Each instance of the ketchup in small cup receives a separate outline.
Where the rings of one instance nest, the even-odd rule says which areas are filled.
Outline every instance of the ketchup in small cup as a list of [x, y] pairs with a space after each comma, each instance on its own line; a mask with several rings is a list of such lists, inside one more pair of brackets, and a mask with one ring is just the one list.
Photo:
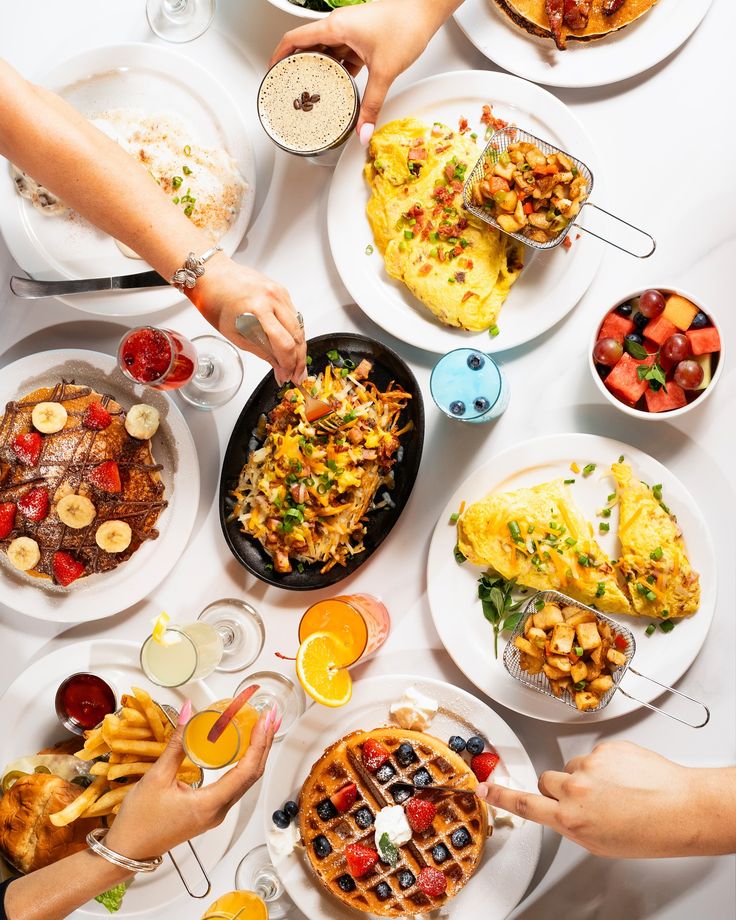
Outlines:
[[116, 696], [110, 685], [100, 677], [89, 673], [77, 673], [67, 678], [57, 690], [55, 702], [57, 716], [66, 729], [80, 736], [84, 731], [94, 729], [109, 714], [114, 713], [117, 708]]

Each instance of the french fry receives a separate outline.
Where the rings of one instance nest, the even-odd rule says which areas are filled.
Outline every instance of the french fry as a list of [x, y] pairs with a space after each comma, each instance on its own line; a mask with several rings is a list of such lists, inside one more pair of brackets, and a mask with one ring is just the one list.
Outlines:
[[147, 726], [148, 722], [143, 712], [131, 707], [124, 706], [121, 711], [120, 714], [121, 719], [131, 725], [143, 726]]
[[107, 774], [108, 780], [112, 780], [135, 775], [144, 775], [155, 763], [155, 761], [145, 762], [137, 761], [135, 762], [113, 765]]
[[166, 743], [162, 741], [143, 741], [118, 738], [112, 740], [111, 751], [122, 754], [134, 754], [140, 757], [147, 757], [155, 759], [161, 756], [166, 747]]
[[75, 756], [84, 761], [91, 761], [103, 756], [108, 753], [108, 748], [103, 742], [99, 747], [92, 749], [83, 749], [75, 754]]
[[155, 740], [161, 742], [165, 740], [162, 717], [158, 709], [154, 704], [150, 696], [146, 691], [139, 688], [133, 687], [133, 692], [136, 698], [143, 708], [144, 713], [151, 727]]
[[112, 812], [112, 808], [122, 802], [125, 797], [135, 786], [135, 784], [130, 784], [108, 791], [83, 812], [83, 817], [99, 817]]
[[120, 726], [120, 720], [114, 714], [110, 714], [104, 717], [101, 729], [104, 742], [109, 748], [111, 746], [111, 742], [118, 733]]
[[62, 810], [49, 816], [50, 822], [56, 827], [64, 827], [70, 824], [83, 814], [102, 794], [107, 784], [107, 780], [102, 777], [97, 777], [90, 786], [86, 789], [72, 802]]
[[103, 742], [103, 738], [101, 728], [99, 727], [92, 730], [85, 732], [85, 741], [83, 745], [84, 749], [91, 749], [99, 746]]
[[109, 762], [101, 761], [93, 763], [89, 771], [91, 776], [97, 776], [106, 777], [110, 768]]
[[123, 694], [121, 701], [123, 710], [129, 708], [135, 710], [145, 717], [145, 712], [143, 707], [135, 696], [128, 694]]
[[135, 740], [156, 740], [153, 736], [148, 726], [133, 726], [121, 722], [119, 730], [116, 733], [116, 737]]

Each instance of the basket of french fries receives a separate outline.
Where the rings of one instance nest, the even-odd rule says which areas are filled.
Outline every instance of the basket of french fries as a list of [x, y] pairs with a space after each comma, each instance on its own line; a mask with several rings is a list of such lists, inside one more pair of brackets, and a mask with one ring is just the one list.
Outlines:
[[[92, 782], [75, 800], [62, 810], [49, 816], [51, 823], [58, 827], [64, 827], [81, 818], [106, 818], [111, 822], [119, 811], [125, 798], [156, 762], [166, 747], [175, 728], [177, 713], [172, 707], [156, 703], [145, 690], [133, 687], [131, 693], [122, 695], [121, 708], [115, 713], [106, 716], [100, 725], [86, 732], [83, 747], [74, 756], [90, 763], [89, 775]], [[186, 757], [177, 772], [178, 779], [195, 787], [202, 785], [202, 770]]]
[[[526, 686], [582, 713], [598, 713], [608, 706], [617, 691], [644, 706], [694, 728], [704, 727], [711, 715], [704, 704], [634, 669], [631, 664], [636, 652], [635, 637], [628, 627], [560, 592], [549, 590], [537, 593], [527, 602], [506, 646], [503, 657], [505, 668], [512, 677]], [[701, 707], [705, 714], [704, 720], [698, 723], [688, 721], [635, 697], [620, 686], [627, 671]]]

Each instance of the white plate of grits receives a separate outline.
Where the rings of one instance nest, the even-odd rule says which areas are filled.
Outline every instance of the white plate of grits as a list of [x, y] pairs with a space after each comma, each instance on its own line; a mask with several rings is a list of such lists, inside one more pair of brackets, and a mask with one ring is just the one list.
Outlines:
[[[202, 66], [165, 47], [142, 44], [128, 44], [92, 49], [60, 64], [36, 81], [56, 92], [147, 166], [180, 209], [189, 208], [191, 220], [217, 237], [226, 253], [233, 255], [244, 236], [251, 216], [255, 194], [255, 160], [248, 129], [238, 108], [226, 90]], [[78, 279], [130, 274], [148, 270], [148, 265], [72, 211], [63, 207], [43, 210], [28, 197], [19, 195], [9, 165], [0, 168], [0, 230], [18, 266], [33, 278], [48, 280]], [[175, 288], [162, 287], [137, 291], [75, 295], [59, 299], [84, 312], [114, 316], [135, 316], [165, 309], [183, 299]]]
[[[525, 266], [495, 320], [500, 333], [492, 338], [487, 331], [471, 332], [441, 323], [403, 284], [388, 276], [365, 212], [370, 192], [363, 175], [367, 152], [354, 137], [346, 146], [334, 173], [328, 201], [328, 231], [331, 250], [337, 269], [352, 298], [373, 321], [400, 340], [438, 355], [460, 347], [473, 347], [491, 354], [517, 347], [541, 335], [571, 311], [591, 284], [602, 259], [604, 243], [571, 231], [572, 248], [539, 253], [525, 246]], [[379, 126], [394, 119], [414, 117], [429, 125], [437, 120], [457, 131], [460, 118], [467, 119], [470, 131], [476, 133], [480, 158], [486, 128], [480, 124], [483, 104], [491, 104], [495, 116], [519, 126], [573, 154], [588, 165], [596, 177], [596, 200], [606, 207], [602, 176], [596, 168], [598, 156], [586, 131], [568, 107], [545, 90], [514, 76], [487, 71], [458, 71], [429, 77], [390, 97], [382, 110]]]

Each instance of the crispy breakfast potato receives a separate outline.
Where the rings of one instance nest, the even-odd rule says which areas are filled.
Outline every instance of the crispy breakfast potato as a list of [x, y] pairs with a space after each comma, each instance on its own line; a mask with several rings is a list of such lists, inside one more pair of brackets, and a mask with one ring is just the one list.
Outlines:
[[601, 620], [591, 611], [581, 609], [571, 604], [563, 607], [552, 603], [547, 603], [525, 620], [523, 635], [514, 637], [514, 646], [520, 650], [520, 668], [530, 675], [545, 674], [551, 691], [559, 699], [570, 693], [579, 711], [591, 711], [599, 708], [602, 697], [614, 687], [612, 672], [626, 664], [627, 658], [623, 651], [623, 638], [614, 631], [608, 623]]

